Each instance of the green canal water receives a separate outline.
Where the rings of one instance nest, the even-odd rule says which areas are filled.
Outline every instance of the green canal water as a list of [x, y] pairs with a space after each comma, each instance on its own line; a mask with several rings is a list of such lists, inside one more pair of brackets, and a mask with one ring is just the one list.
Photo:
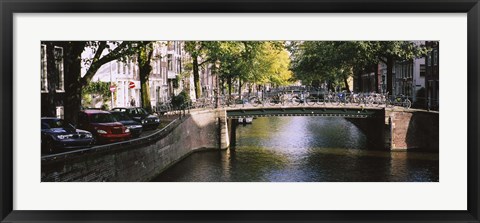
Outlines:
[[365, 135], [354, 125], [343, 118], [333, 117], [302, 117], [278, 117], [258, 118], [253, 120], [253, 124], [237, 126], [236, 147], [222, 151], [216, 150], [196, 152], [182, 160], [165, 171], [153, 180], [159, 182], [439, 182], [439, 158], [438, 153], [417, 152], [397, 152], [373, 150], [368, 148]]

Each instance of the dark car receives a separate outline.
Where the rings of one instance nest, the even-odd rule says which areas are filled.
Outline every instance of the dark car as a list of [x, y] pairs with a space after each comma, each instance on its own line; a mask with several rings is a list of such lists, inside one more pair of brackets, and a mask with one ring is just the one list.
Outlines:
[[98, 144], [123, 141], [131, 138], [131, 134], [129, 129], [115, 119], [111, 113], [106, 111], [98, 110], [84, 110], [79, 113], [78, 119], [78, 123], [77, 128], [85, 130], [92, 132], [95, 139]]
[[90, 147], [94, 142], [93, 136], [90, 132], [78, 129], [61, 119], [53, 117], [45, 117], [41, 119], [41, 145], [42, 153], [51, 153], [57, 151], [62, 151]]
[[112, 111], [110, 112], [117, 121], [121, 123], [129, 129], [133, 137], [139, 137], [143, 130], [142, 124], [130, 118], [125, 112], [116, 111]]
[[126, 108], [122, 107], [118, 107], [111, 110], [114, 111], [124, 112], [131, 118], [136, 121], [141, 123], [143, 127], [143, 129], [157, 129], [160, 124], [160, 119], [155, 115], [150, 114], [144, 109], [140, 107], [130, 107]]

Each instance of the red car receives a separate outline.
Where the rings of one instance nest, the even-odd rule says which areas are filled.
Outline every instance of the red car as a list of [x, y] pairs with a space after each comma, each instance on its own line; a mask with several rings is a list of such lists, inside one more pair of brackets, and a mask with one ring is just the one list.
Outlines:
[[127, 140], [131, 138], [130, 130], [115, 119], [112, 114], [106, 111], [98, 110], [84, 110], [79, 113], [78, 119], [78, 123], [77, 128], [88, 131], [92, 133], [96, 141], [96, 143], [101, 144], [107, 143], [116, 142]]

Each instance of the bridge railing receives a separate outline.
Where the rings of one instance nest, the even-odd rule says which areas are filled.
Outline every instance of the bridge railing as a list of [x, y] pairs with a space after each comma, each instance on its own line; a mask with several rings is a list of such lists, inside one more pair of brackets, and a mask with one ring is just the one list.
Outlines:
[[[286, 106], [290, 107], [301, 106], [316, 106], [333, 107], [337, 106], [352, 107], [368, 107], [401, 108], [408, 109], [412, 108], [426, 110], [434, 110], [438, 111], [438, 100], [433, 100], [428, 98], [416, 97], [414, 102], [411, 97], [398, 95], [396, 96], [385, 94], [374, 93], [332, 92], [328, 92], [320, 90], [299, 91], [291, 90], [290, 91], [274, 89], [270, 91], [250, 93], [251, 94], [244, 94], [240, 97], [238, 94], [226, 95], [222, 95], [218, 97], [220, 108], [245, 107], [265, 107]], [[198, 99], [187, 108], [189, 109], [216, 109], [216, 97], [206, 97]]]

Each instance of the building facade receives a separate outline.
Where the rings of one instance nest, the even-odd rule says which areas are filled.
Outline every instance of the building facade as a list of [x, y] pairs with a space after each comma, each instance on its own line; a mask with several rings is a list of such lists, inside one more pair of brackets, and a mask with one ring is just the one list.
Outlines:
[[42, 42], [40, 46], [41, 58], [41, 73], [41, 117], [51, 117], [64, 118], [65, 85], [64, 66], [64, 51], [62, 43], [50, 42]]
[[[183, 65], [182, 60], [185, 55], [183, 48], [183, 42], [179, 41], [157, 41], [153, 43], [153, 49], [151, 63], [152, 70], [149, 76], [149, 82], [150, 102], [153, 110], [170, 100], [172, 96], [176, 95], [190, 84], [180, 77], [183, 70]], [[133, 106], [137, 107], [142, 106], [141, 101], [141, 86], [138, 62], [135, 54], [121, 60], [115, 60], [103, 65], [93, 77], [92, 81], [110, 82], [114, 88], [114, 96], [111, 103], [113, 107], [129, 107]], [[100, 107], [98, 103], [93, 105], [93, 107]]]
[[428, 109], [439, 110], [439, 41], [427, 41], [425, 44], [427, 47], [432, 49], [427, 55], [425, 59], [426, 60], [425, 73], [425, 85]]

